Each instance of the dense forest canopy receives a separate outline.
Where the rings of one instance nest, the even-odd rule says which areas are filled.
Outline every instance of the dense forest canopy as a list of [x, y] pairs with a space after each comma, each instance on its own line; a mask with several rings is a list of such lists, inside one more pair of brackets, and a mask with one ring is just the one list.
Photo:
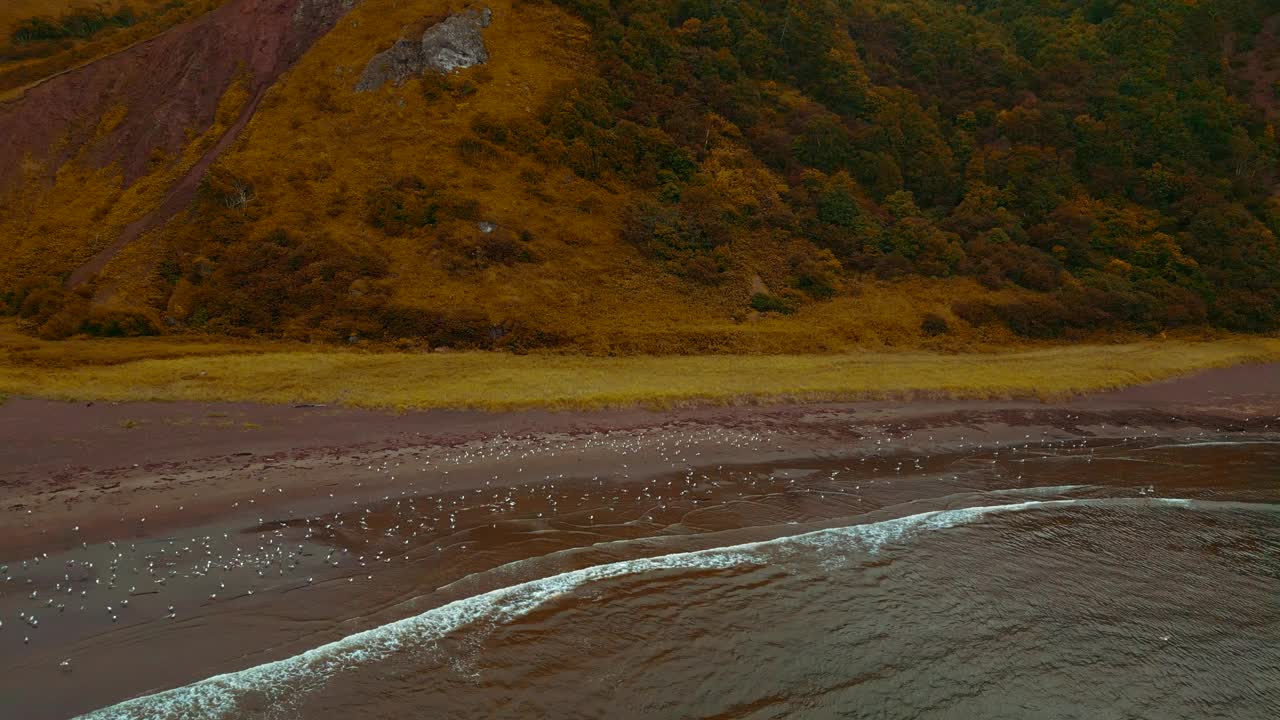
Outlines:
[[[831, 253], [797, 259], [792, 288], [818, 298], [830, 292], [835, 267], [880, 274], [973, 275], [992, 288], [1011, 283], [1048, 294], [1041, 301], [1002, 310], [1024, 335], [1056, 335], [1068, 327], [1215, 325], [1238, 330], [1269, 330], [1280, 325], [1280, 207], [1276, 201], [1277, 145], [1266, 110], [1244, 101], [1228, 57], [1257, 36], [1273, 4], [1256, 0], [979, 0], [965, 4], [935, 0], [631, 0], [559, 0], [591, 22], [604, 80], [573, 88], [545, 115], [546, 129], [564, 141], [566, 160], [585, 177], [613, 173], [648, 192], [632, 207], [624, 233], [679, 271], [713, 283], [734, 225], [770, 234], [782, 244], [799, 237]], [[755, 158], [787, 181], [777, 190], [748, 170]]]

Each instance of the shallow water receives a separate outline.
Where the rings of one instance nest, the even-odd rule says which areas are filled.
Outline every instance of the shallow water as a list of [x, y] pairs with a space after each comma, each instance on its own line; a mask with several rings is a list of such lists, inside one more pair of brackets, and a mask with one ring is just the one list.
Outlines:
[[[535, 717], [839, 717], [1272, 718], [1280, 712], [1280, 444], [1234, 440], [1024, 446], [935, 457], [883, 455], [772, 466], [703, 467], [683, 456], [667, 475], [626, 484], [600, 478], [550, 479], [511, 488], [393, 499], [310, 519], [270, 521], [242, 533], [208, 534], [107, 550], [91, 545], [40, 565], [96, 556], [120, 585], [161, 565], [172, 578], [154, 595], [132, 595], [125, 625], [75, 611], [40, 637], [73, 664], [28, 660], [1, 634], [0, 648], [28, 689], [6, 688], [27, 717], [61, 717], [142, 695], [89, 714], [90, 718]], [[187, 601], [176, 620], [166, 614], [172, 596]], [[35, 565], [22, 571], [47, 583]], [[124, 657], [136, 670], [112, 669]]]
[[[667, 562], [560, 590], [533, 608], [505, 609], [440, 639], [406, 628], [404, 645], [384, 659], [335, 676], [291, 711], [303, 717], [338, 708], [347, 717], [401, 717], [423, 707], [447, 717], [1120, 717], [1273, 717], [1280, 694], [1274, 673], [1280, 654], [1274, 641], [1276, 556], [1258, 541], [1258, 529], [1279, 530], [1274, 507], [1165, 506], [1151, 504], [1030, 506], [1016, 513], [986, 515], [959, 528], [945, 525], [890, 547], [863, 544], [855, 533], [825, 533], [819, 542], [777, 542], [737, 556], [704, 550], [693, 566]], [[1189, 539], [1151, 544], [1169, 533]]]

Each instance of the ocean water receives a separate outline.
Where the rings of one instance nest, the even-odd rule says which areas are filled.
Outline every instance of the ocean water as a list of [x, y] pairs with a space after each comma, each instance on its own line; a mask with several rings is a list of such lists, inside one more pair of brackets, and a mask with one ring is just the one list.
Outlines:
[[[940, 510], [750, 543], [602, 564], [489, 591], [280, 660], [123, 703], [85, 716], [91, 719], [313, 717], [340, 706], [344, 717], [410, 717], [420, 712], [445, 717], [696, 716], [700, 717], [913, 716], [926, 712], [1018, 717], [1036, 711], [1059, 717], [1200, 717], [1280, 710], [1280, 652], [1275, 583], [1280, 576], [1280, 504], [1155, 498], [1047, 500]], [[1240, 627], [1209, 629], [1218, 620], [1266, 631], [1252, 637]], [[970, 533], [945, 533], [967, 525]]]
[[[66, 644], [72, 670], [16, 664], [37, 686], [14, 697], [34, 710], [21, 717], [146, 718], [832, 718], [836, 717], [1271, 718], [1280, 714], [1280, 447], [1264, 439], [1022, 448], [951, 455], [689, 469], [628, 486], [595, 478], [463, 494], [467, 497], [409, 496], [318, 518], [285, 518], [218, 539], [167, 539], [168, 545], [115, 552], [119, 577], [181, 555], [163, 593], [135, 599], [128, 612], [154, 616], [170, 586], [184, 584], [236, 594], [202, 602], [180, 619], [141, 617], [126, 627], [73, 633]], [[113, 670], [112, 661], [157, 668], [146, 675]], [[48, 695], [79, 682], [90, 698]]]

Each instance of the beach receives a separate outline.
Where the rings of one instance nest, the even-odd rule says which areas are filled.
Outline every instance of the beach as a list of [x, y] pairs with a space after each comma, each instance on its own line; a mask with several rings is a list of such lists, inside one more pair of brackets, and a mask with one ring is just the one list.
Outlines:
[[[831, 490], [813, 489], [786, 515], [749, 509], [744, 497], [775, 497], [824, 474], [877, 478], [918, 474], [921, 488], [937, 482], [957, 460], [1013, 448], [1158, 447], [1162, 443], [1274, 441], [1280, 436], [1280, 366], [1269, 364], [1211, 370], [1181, 379], [1053, 402], [949, 400], [499, 413], [447, 409], [399, 413], [338, 407], [203, 403], [89, 403], [13, 398], [0, 407], [0, 432], [8, 441], [0, 453], [0, 546], [8, 574], [0, 600], [0, 687], [26, 718], [67, 717], [134, 696], [269, 662], [504, 584], [495, 568], [612, 543], [676, 536], [689, 547], [784, 534], [786, 523], [818, 524], [897, 504], [907, 491], [895, 490], [855, 510], [831, 501]], [[38, 626], [22, 619], [38, 613]]]

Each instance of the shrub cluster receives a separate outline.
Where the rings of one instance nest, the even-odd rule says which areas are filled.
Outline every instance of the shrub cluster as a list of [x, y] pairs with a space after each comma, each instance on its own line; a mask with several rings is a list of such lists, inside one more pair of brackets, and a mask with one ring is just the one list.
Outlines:
[[10, 43], [15, 46], [71, 39], [87, 39], [108, 28], [119, 27], [128, 27], [138, 22], [139, 16], [127, 5], [110, 14], [101, 7], [86, 8], [88, 7], [75, 8], [58, 18], [44, 17], [32, 17], [19, 22], [12, 32], [10, 38]]

